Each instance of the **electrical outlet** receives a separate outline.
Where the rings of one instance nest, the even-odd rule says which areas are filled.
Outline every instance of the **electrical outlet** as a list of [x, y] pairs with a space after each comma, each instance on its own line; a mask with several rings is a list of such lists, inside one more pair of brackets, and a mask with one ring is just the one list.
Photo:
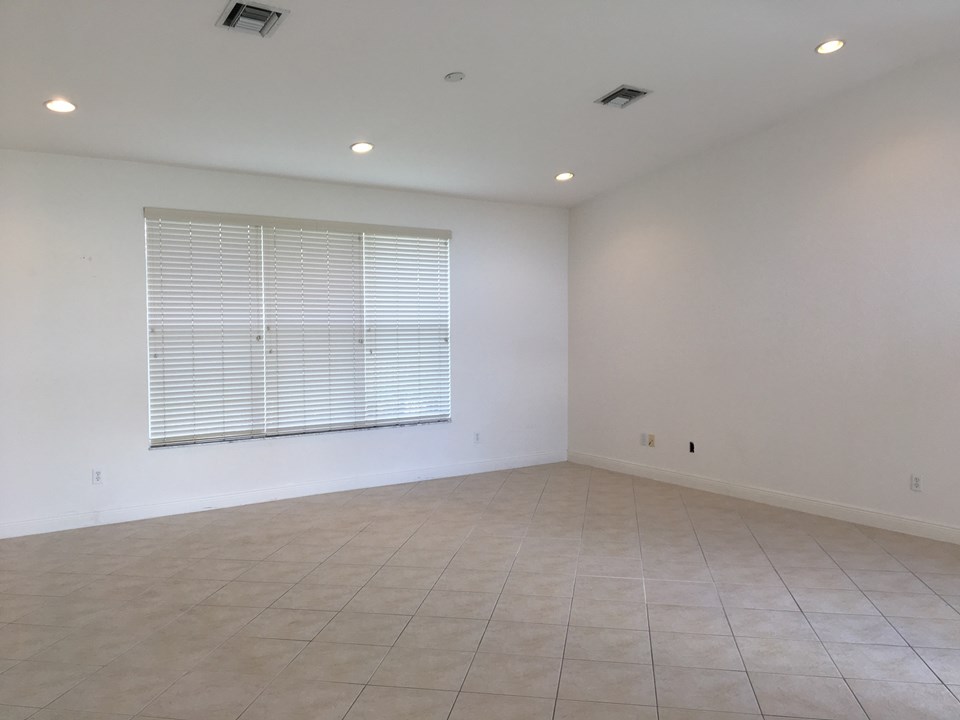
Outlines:
[[655, 435], [651, 433], [647, 435], [647, 446], [650, 447], [655, 447]]
[[98, 469], [91, 469], [91, 485], [102, 485], [103, 481], [102, 471]]
[[910, 482], [910, 489], [915, 492], [922, 492], [922, 486], [921, 477], [917, 475], [911, 475]]

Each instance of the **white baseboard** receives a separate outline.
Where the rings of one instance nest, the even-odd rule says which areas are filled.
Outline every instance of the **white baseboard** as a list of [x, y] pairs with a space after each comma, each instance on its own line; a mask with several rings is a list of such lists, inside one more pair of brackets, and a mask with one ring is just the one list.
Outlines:
[[960, 544], [960, 528], [824, 500], [773, 490], [744, 485], [702, 476], [679, 472], [582, 452], [570, 451], [567, 458], [572, 462], [695, 489], [868, 526], [953, 543]]
[[318, 494], [478, 473], [566, 461], [566, 451], [555, 451], [399, 471], [346, 477], [193, 498], [189, 498], [168, 502], [106, 509], [97, 511], [0, 523], [0, 538], [14, 537], [130, 521], [307, 496]]

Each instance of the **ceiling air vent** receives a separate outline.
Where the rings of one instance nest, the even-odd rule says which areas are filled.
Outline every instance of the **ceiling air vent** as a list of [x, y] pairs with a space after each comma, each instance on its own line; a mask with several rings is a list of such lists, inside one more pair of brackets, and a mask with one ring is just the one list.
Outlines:
[[224, 27], [258, 34], [264, 37], [269, 36], [289, 13], [285, 10], [261, 4], [234, 2], [229, 2], [218, 20], [217, 25]]
[[623, 109], [635, 101], [648, 95], [649, 91], [626, 85], [622, 85], [594, 102], [604, 105]]

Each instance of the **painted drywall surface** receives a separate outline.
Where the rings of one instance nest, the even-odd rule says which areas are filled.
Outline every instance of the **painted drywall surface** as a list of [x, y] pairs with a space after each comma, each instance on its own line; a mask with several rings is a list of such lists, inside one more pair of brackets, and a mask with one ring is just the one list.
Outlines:
[[[4, 260], [0, 267], [0, 403], [0, 533], [14, 534], [234, 502], [563, 459], [566, 451], [567, 210], [480, 202], [447, 197], [124, 162], [0, 150], [0, 217]], [[452, 229], [453, 423], [338, 433], [157, 450], [147, 450], [145, 280], [142, 207], [167, 207]], [[103, 470], [103, 486], [91, 486], [91, 468]]]
[[[777, 126], [573, 209], [571, 216], [570, 295], [570, 451], [926, 520], [960, 527], [960, 95], [957, 91], [960, 61], [948, 59], [900, 72]], [[639, 434], [653, 432], [658, 440], [654, 449], [641, 447]], [[923, 493], [907, 490], [911, 473], [922, 476]]]

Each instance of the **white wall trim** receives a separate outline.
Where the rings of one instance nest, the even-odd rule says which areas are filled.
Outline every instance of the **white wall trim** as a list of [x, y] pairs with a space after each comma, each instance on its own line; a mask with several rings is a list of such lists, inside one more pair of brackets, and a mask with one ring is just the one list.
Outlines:
[[567, 457], [565, 450], [468, 462], [425, 468], [417, 468], [392, 472], [335, 478], [318, 481], [184, 499], [168, 502], [141, 505], [33, 519], [0, 523], [0, 538], [6, 538], [138, 520], [287, 499], [340, 491], [375, 487], [417, 481], [524, 467], [565, 461]]
[[892, 531], [948, 542], [960, 544], [960, 527], [949, 526], [909, 517], [895, 515], [849, 505], [773, 490], [740, 484], [708, 477], [675, 471], [578, 451], [569, 451], [568, 461], [589, 466], [652, 479], [658, 481], [774, 506]]

